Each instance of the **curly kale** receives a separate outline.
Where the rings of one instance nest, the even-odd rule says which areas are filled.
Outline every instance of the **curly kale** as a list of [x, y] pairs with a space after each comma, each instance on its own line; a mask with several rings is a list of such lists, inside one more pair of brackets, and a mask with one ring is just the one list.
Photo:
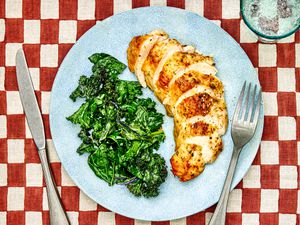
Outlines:
[[136, 196], [153, 197], [159, 195], [159, 187], [165, 180], [167, 176], [166, 162], [159, 154], [154, 152], [158, 148], [165, 138], [165, 134], [161, 128], [163, 123], [163, 115], [157, 112], [155, 106], [155, 102], [149, 98], [146, 99], [138, 97], [143, 94], [139, 83], [135, 81], [119, 80], [118, 75], [122, 73], [126, 67], [125, 65], [110, 55], [103, 53], [96, 53], [88, 58], [92, 64], [92, 75], [89, 77], [85, 76], [81, 76], [78, 83], [78, 87], [71, 93], [70, 97], [74, 102], [78, 98], [84, 98], [85, 101], [75, 113], [66, 118], [73, 123], [80, 125], [81, 130], [78, 135], [82, 142], [77, 151], [78, 154], [89, 154], [88, 160], [88, 164], [95, 174], [110, 185], [119, 184], [127, 185], [128, 190]]

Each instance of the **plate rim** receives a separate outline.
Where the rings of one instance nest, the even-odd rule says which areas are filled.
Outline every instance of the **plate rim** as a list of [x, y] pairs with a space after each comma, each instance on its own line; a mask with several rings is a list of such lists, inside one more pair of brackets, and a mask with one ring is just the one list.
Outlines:
[[[56, 74], [51, 90], [50, 98], [49, 115], [49, 124], [52, 142], [53, 142], [54, 148], [61, 163], [61, 165], [68, 175], [69, 177], [80, 190], [81, 191], [95, 202], [100, 205], [102, 205], [97, 201], [90, 195], [86, 191], [83, 185], [79, 184], [76, 179], [74, 179], [70, 175], [69, 171], [62, 162], [61, 157], [57, 150], [56, 145], [52, 133], [53, 126], [51, 125], [53, 120], [52, 106], [53, 98], [53, 91], [52, 91], [57, 84], [57, 76], [61, 71], [61, 67], [65, 61], [67, 56], [74, 47], [78, 45], [79, 41], [90, 32], [94, 28], [100, 23], [108, 22], [110, 20], [114, 17], [130, 13], [134, 11], [146, 10], [150, 8], [153, 9], [163, 10], [167, 10], [171, 9], [180, 11], [180, 13], [187, 13], [192, 14], [199, 17], [208, 22], [213, 26], [214, 26], [230, 39], [234, 45], [236, 45], [241, 51], [248, 59], [254, 70], [255, 68], [252, 62], [244, 50], [238, 42], [226, 31], [224, 29], [205, 17], [198, 14], [189, 10], [168, 6], [146, 6], [132, 9], [114, 14], [100, 21], [96, 19], [96, 23], [91, 27], [74, 43], [59, 65]], [[117, 212], [116, 210], [109, 207], [105, 206], [104, 207], [109, 210], [120, 215], [133, 219], [137, 219], [147, 221], [166, 221], [178, 219], [193, 215], [197, 213], [205, 210], [216, 204], [218, 202], [212, 202], [208, 207], [199, 211], [198, 209], [193, 211], [192, 213], [188, 213], [176, 217], [159, 219], [155, 220], [150, 220], [144, 217], [133, 217], [126, 215], [121, 212]], [[231, 186], [231, 191], [240, 183], [247, 173], [252, 165], [254, 160], [257, 155], [260, 145], [263, 133], [264, 121], [264, 115], [265, 117], [263, 99], [261, 99], [262, 127], [261, 133], [259, 136], [259, 143], [255, 155], [250, 159], [251, 163], [244, 173], [242, 177], [238, 179], [238, 183]], [[261, 84], [258, 78], [258, 83], [261, 89]], [[228, 125], [228, 128], [226, 132], [231, 132]], [[230, 123], [230, 118], [228, 118], [228, 124]], [[258, 75], [257, 71], [256, 73], [257, 77]]]

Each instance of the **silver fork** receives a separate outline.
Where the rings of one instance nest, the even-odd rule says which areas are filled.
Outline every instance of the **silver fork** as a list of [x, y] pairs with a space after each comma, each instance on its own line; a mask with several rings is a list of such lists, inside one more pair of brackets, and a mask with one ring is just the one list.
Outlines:
[[[259, 90], [257, 95], [257, 85], [255, 85], [253, 91], [251, 87], [251, 82], [248, 86], [245, 81], [237, 103], [232, 121], [232, 125], [231, 134], [234, 144], [233, 152], [228, 171], [221, 195], [218, 203], [214, 213], [208, 225], [225, 225], [226, 213], [227, 206], [230, 189], [238, 159], [243, 146], [249, 142], [253, 136], [255, 132], [258, 120], [261, 104], [261, 90]], [[247, 88], [247, 93], [245, 99], [244, 98], [245, 92]]]

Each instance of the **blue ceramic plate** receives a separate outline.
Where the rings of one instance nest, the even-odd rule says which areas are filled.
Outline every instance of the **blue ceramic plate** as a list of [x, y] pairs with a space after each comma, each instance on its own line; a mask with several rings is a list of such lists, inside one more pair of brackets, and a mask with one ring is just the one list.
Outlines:
[[[130, 41], [134, 36], [144, 34], [158, 28], [165, 30], [173, 38], [178, 39], [181, 43], [192, 45], [205, 54], [214, 56], [219, 76], [225, 87], [225, 95], [230, 119], [232, 116], [238, 96], [244, 81], [247, 80], [259, 85], [257, 74], [250, 61], [239, 45], [223, 30], [208, 20], [193, 13], [179, 9], [164, 7], [149, 7], [132, 10], [116, 15], [98, 23], [82, 36], [69, 52], [61, 65], [56, 77], [52, 91], [50, 115], [50, 121], [52, 137], [59, 157], [64, 168], [78, 187], [99, 204], [115, 212], [132, 218], [158, 221], [176, 219], [196, 213], [205, 209], [216, 203], [220, 194], [232, 152], [233, 145], [230, 133], [230, 125], [224, 139], [224, 150], [213, 164], [207, 166], [204, 172], [194, 180], [184, 183], [179, 182], [177, 178], [171, 174], [169, 160], [174, 151], [173, 128], [173, 119], [165, 116], [163, 128], [167, 137], [158, 152], [163, 155], [167, 162], [169, 173], [167, 180], [161, 187], [161, 194], [157, 197], [148, 199], [135, 197], [123, 186], [116, 185], [111, 187], [95, 176], [87, 163], [87, 155], [80, 156], [75, 152], [81, 142], [77, 135], [79, 131], [79, 127], [70, 123], [65, 118], [70, 115], [81, 105], [80, 101], [73, 103], [69, 98], [70, 93], [76, 88], [80, 74], [91, 75], [91, 64], [88, 60], [89, 56], [96, 52], [105, 52], [126, 63], [126, 50]], [[257, 152], [261, 138], [263, 127], [263, 109], [262, 111], [256, 134], [252, 140], [242, 151], [233, 183], [233, 188], [242, 179], [250, 166]], [[149, 89], [144, 89], [144, 95], [150, 97], [157, 102], [157, 110], [165, 114], [164, 108]], [[127, 70], [122, 74], [122, 79], [136, 80], [135, 76]]]

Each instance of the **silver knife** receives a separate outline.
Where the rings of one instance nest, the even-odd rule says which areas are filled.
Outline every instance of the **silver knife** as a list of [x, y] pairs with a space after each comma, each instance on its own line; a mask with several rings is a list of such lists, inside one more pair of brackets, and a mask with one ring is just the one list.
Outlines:
[[47, 193], [49, 206], [50, 216], [50, 225], [70, 225], [66, 214], [61, 203], [53, 176], [50, 169], [47, 157], [45, 136], [44, 127], [40, 111], [35, 94], [29, 71], [23, 49], [18, 49], [16, 56], [16, 71], [20, 97], [26, 117], [28, 125], [30, 129], [32, 136], [37, 147], [47, 188]]

